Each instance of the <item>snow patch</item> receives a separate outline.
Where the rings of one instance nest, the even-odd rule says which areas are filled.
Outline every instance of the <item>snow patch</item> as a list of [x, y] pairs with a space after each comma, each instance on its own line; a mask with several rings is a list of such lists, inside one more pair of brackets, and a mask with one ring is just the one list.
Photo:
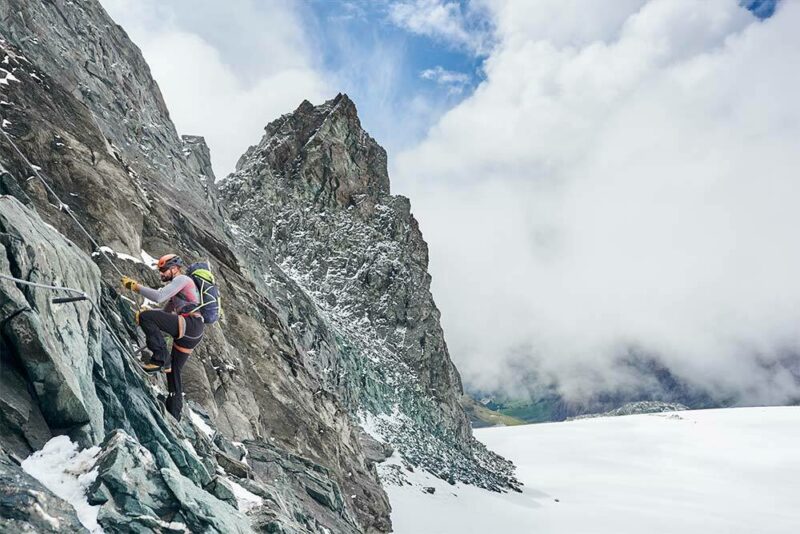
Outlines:
[[141, 264], [144, 263], [141, 259], [124, 253], [117, 252], [113, 249], [107, 246], [103, 246], [99, 247], [99, 252], [93, 252], [92, 255], [93, 257], [98, 256], [103, 253], [117, 257], [126, 260]]
[[[97, 470], [93, 469], [95, 460], [100, 451], [100, 447], [92, 447], [78, 452], [78, 445], [74, 443], [66, 436], [56, 436], [46, 443], [40, 451], [36, 451], [21, 463], [23, 470], [35, 478], [56, 495], [73, 506], [80, 521], [92, 534], [99, 534], [104, 532], [97, 522], [97, 517], [100, 505], [90, 506], [86, 497], [86, 490], [97, 478]], [[57, 524], [57, 518], [50, 518]]]
[[249, 465], [247, 459], [249, 452], [245, 445], [241, 442], [232, 442], [232, 444], [243, 451], [243, 455], [240, 461], [246, 465]]
[[193, 445], [189, 439], [184, 439], [183, 442], [186, 448], [195, 456], [199, 458], [199, 456], [196, 450]]
[[212, 440], [215, 432], [205, 421], [201, 416], [189, 408], [189, 413], [192, 423], [196, 426], [205, 434]]
[[251, 492], [232, 480], [228, 478], [226, 480], [230, 485], [238, 504], [238, 509], [245, 514], [263, 504], [263, 499]]
[[410, 424], [410, 418], [401, 412], [399, 406], [395, 403], [391, 414], [382, 413], [376, 415], [362, 410], [358, 414], [359, 423], [363, 430], [374, 439], [384, 444], [389, 441], [388, 437], [394, 429], [395, 430], [404, 424]]
[[143, 249], [142, 249], [140, 254], [142, 262], [154, 270], [157, 270], [157, 266], [158, 260], [152, 256]]
[[0, 72], [1, 70], [5, 74], [3, 78], [0, 78], [0, 85], [9, 85], [9, 81], [14, 81], [19, 82], [19, 78], [18, 80], [12, 73], [5, 69], [0, 68]]

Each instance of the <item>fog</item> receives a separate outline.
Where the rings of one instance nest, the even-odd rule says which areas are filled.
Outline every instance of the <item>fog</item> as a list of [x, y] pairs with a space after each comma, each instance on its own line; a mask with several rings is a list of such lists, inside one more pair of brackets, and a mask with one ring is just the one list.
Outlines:
[[800, 354], [800, 252], [798, 248], [800, 169], [800, 2], [782, 2], [773, 17], [762, 21], [732, 1], [663, 0], [604, 3], [600, 2], [501, 0], [485, 2], [494, 16], [496, 44], [485, 63], [486, 79], [471, 96], [446, 114], [417, 147], [390, 158], [394, 189], [409, 196], [430, 249], [433, 284], [451, 354], [468, 387], [520, 393], [522, 370], [531, 370], [544, 382], [555, 382], [565, 397], [578, 400], [608, 389], [635, 387], [641, 377], [619, 362], [632, 351], [654, 358], [688, 383], [745, 404], [780, 403], [800, 398], [800, 381], [789, 371], [793, 354]]

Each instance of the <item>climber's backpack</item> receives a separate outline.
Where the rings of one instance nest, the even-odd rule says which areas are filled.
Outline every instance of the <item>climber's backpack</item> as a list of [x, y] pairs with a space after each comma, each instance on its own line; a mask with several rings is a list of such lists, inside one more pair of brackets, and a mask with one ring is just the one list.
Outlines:
[[202, 262], [190, 264], [187, 271], [187, 275], [191, 277], [197, 287], [199, 295], [199, 305], [190, 311], [198, 312], [202, 315], [205, 324], [211, 324], [217, 321], [220, 315], [220, 301], [219, 290], [214, 280], [214, 276], [209, 267], [208, 263]]

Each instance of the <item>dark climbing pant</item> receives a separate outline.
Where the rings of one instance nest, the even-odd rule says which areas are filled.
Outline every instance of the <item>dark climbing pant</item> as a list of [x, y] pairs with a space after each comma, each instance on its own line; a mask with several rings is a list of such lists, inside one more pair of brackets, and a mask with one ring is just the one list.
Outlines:
[[[204, 324], [202, 317], [190, 316], [183, 316], [159, 310], [149, 310], [141, 313], [139, 319], [140, 325], [145, 333], [147, 346], [153, 353], [152, 362], [172, 368], [167, 374], [168, 394], [166, 402], [167, 411], [180, 422], [183, 400], [181, 371], [193, 349], [199, 344], [203, 336]], [[173, 337], [172, 351], [168, 354], [163, 332]]]

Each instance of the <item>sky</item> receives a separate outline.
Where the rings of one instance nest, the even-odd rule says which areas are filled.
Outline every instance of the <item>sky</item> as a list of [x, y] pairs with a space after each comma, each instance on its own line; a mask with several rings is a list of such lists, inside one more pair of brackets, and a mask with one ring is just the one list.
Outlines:
[[326, 1], [232, 0], [228, 2], [101, 0], [141, 48], [161, 88], [179, 132], [206, 136], [218, 177], [227, 175], [246, 146], [258, 142], [265, 124], [307, 99], [316, 104], [345, 91], [356, 102], [363, 125], [388, 151], [393, 192], [408, 195], [430, 250], [432, 285], [452, 357], [469, 389], [522, 391], [520, 367], [557, 386], [568, 399], [581, 399], [604, 390], [634, 388], [643, 380], [621, 362], [632, 350], [665, 364], [678, 377], [721, 396], [735, 395], [744, 404], [783, 403], [800, 397], [800, 386], [790, 370], [792, 357], [800, 353], [800, 255], [796, 240], [800, 125], [800, 34], [800, 2], [696, 0], [476, 0]]
[[411, 2], [391, 2], [384, 0], [231, 0], [224, 2], [185, 0], [100, 0], [105, 9], [141, 49], [162, 92], [179, 133], [203, 135], [210, 146], [216, 175], [221, 178], [232, 172], [241, 153], [260, 140], [266, 123], [296, 108], [304, 98], [318, 104], [344, 91], [356, 102], [364, 126], [392, 155], [419, 142], [433, 123], [448, 110], [469, 95], [483, 78], [482, 63], [488, 53], [489, 22], [482, 8], [465, 1], [415, 0]]

